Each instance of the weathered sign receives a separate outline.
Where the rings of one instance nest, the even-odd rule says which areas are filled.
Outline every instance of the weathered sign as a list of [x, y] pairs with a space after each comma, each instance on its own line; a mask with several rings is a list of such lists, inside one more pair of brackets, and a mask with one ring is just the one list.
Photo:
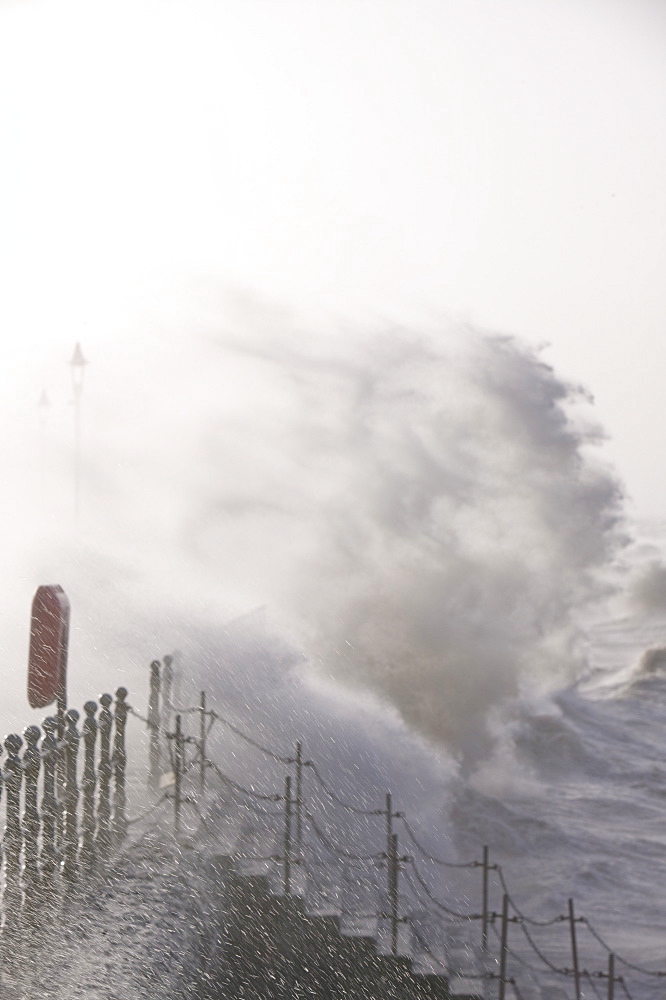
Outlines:
[[28, 673], [28, 698], [31, 708], [41, 708], [49, 706], [55, 699], [65, 702], [67, 661], [70, 614], [70, 604], [62, 587], [58, 585], [39, 586], [32, 603]]

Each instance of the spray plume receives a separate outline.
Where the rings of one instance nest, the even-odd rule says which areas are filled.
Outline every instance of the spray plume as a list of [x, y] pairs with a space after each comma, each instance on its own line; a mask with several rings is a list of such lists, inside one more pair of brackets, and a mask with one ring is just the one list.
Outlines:
[[260, 604], [268, 606], [271, 618], [306, 654], [308, 683], [369, 691], [391, 705], [420, 735], [473, 756], [481, 749], [487, 711], [531, 682], [559, 679], [576, 668], [576, 625], [586, 608], [605, 594], [607, 568], [621, 542], [621, 492], [615, 478], [591, 453], [599, 435], [574, 415], [581, 391], [559, 379], [534, 351], [514, 339], [465, 330], [454, 335], [418, 334], [395, 328], [378, 336], [304, 337], [286, 316], [258, 307], [243, 313], [241, 336], [210, 329], [187, 340], [156, 338], [149, 355], [154, 374], [150, 394], [126, 392], [120, 407], [118, 382], [112, 375], [100, 380], [88, 419], [86, 463], [88, 530], [73, 559], [58, 545], [49, 563], [91, 622], [104, 604], [109, 630], [119, 628], [142, 657], [154, 635], [205, 627]]

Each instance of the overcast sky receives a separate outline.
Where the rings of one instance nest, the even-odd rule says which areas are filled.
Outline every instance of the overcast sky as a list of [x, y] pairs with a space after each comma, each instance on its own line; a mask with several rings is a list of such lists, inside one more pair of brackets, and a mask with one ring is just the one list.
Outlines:
[[460, 321], [550, 344], [543, 357], [593, 392], [600, 420], [613, 438], [607, 453], [617, 464], [640, 515], [661, 515], [666, 508], [663, 336], [666, 330], [666, 5], [660, 0], [119, 0], [1, 1], [0, 6], [0, 320], [6, 357], [1, 382], [4, 415], [33, 411], [45, 378], [68, 358], [77, 339], [101, 371], [110, 344], [136, 344], [170, 309], [188, 337], [187, 317], [203, 287], [238, 287], [298, 311], [371, 325]]

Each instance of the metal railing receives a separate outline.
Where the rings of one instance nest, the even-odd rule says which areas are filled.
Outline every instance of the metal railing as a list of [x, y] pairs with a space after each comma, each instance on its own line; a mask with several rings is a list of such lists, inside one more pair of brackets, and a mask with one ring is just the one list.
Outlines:
[[[438, 857], [423, 844], [424, 836], [393, 803], [390, 792], [378, 804], [348, 801], [323, 774], [319, 763], [305, 758], [301, 740], [290, 754], [266, 745], [233, 720], [209, 707], [204, 691], [197, 706], [178, 709], [172, 704], [173, 674], [172, 657], [151, 663], [148, 710], [145, 716], [129, 704], [125, 687], [83, 705], [83, 715], [70, 708], [61, 722], [52, 716], [4, 739], [5, 760], [0, 770], [0, 796], [4, 801], [5, 824], [2, 839], [2, 928], [0, 938], [6, 958], [18, 933], [71, 897], [76, 884], [105, 869], [111, 855], [125, 842], [129, 826], [167, 800], [171, 805], [175, 837], [183, 836], [185, 810], [193, 810], [199, 829], [208, 835], [214, 832], [204, 810], [205, 793], [211, 781], [264, 825], [272, 823], [279, 848], [270, 854], [239, 851], [238, 857], [272, 866], [283, 895], [290, 895], [304, 877], [322, 896], [327, 892], [316, 871], [351, 868], [377, 889], [378, 907], [356, 916], [374, 919], [387, 930], [389, 954], [398, 955], [401, 929], [409, 928], [417, 948], [428, 955], [427, 945], [409, 919], [411, 910], [424, 911], [445, 936], [478, 927], [477, 946], [489, 969], [477, 975], [497, 982], [498, 1000], [503, 1000], [509, 983], [519, 996], [521, 970], [544, 973], [569, 986], [571, 997], [581, 1000], [583, 984], [604, 989], [604, 1000], [616, 1000], [616, 987], [631, 1000], [630, 985], [618, 967], [633, 977], [666, 978], [666, 970], [647, 968], [618, 953], [586, 917], [576, 915], [572, 898], [565, 913], [544, 917], [529, 916], [518, 903], [500, 864], [491, 863], [487, 846], [479, 858], [463, 861]], [[290, 769], [277, 788], [232, 777], [208, 754], [212, 727], [223, 727], [265, 757]], [[127, 720], [130, 713], [148, 726], [148, 782], [153, 795], [144, 815], [131, 819], [127, 815]], [[448, 869], [480, 873], [479, 905], [443, 896], [433, 873]], [[589, 967], [584, 958], [587, 938], [578, 932], [584, 932], [608, 955], [606, 968]], [[567, 949], [572, 959], [566, 965], [550, 957]], [[330, 811], [345, 815], [344, 835]], [[183, 719], [194, 718], [194, 733], [185, 733]], [[521, 936], [509, 942], [512, 924]], [[411, 853], [401, 854], [400, 835]], [[476, 973], [452, 970], [471, 979]], [[553, 936], [566, 931], [566, 942]]]
[[[193, 806], [203, 822], [204, 818], [195, 796], [185, 794], [182, 786], [186, 775], [196, 774], [199, 793], [205, 790], [209, 774], [232, 796], [264, 822], [274, 820], [281, 825], [281, 851], [267, 855], [239, 854], [243, 858], [274, 865], [285, 896], [293, 892], [295, 872], [302, 871], [316, 885], [315, 869], [321, 864], [321, 851], [336, 863], [372, 869], [382, 873], [384, 905], [374, 912], [357, 915], [387, 922], [391, 954], [398, 955], [399, 928], [411, 922], [405, 912], [410, 905], [429, 912], [433, 921], [450, 932], [479, 923], [479, 948], [493, 970], [481, 973], [479, 978], [496, 980], [499, 1000], [504, 1000], [509, 983], [519, 997], [521, 968], [550, 975], [569, 988], [572, 999], [581, 1000], [584, 982], [598, 995], [597, 984], [604, 988], [604, 999], [615, 1000], [617, 989], [631, 1000], [629, 983], [617, 970], [620, 965], [637, 977], [666, 978], [666, 970], [647, 968], [617, 953], [586, 917], [576, 915], [573, 898], [568, 900], [567, 912], [541, 919], [527, 914], [517, 902], [501, 866], [490, 862], [488, 846], [483, 848], [482, 857], [462, 862], [435, 856], [425, 845], [403, 812], [394, 810], [391, 793], [386, 793], [383, 805], [357, 804], [342, 796], [322, 774], [318, 763], [304, 758], [302, 742], [297, 742], [293, 754], [284, 753], [256, 739], [235, 722], [207, 706], [206, 694], [202, 691], [199, 705], [178, 710], [162, 697], [165, 713], [160, 713], [160, 663], [151, 664], [151, 694], [148, 718], [131, 709], [150, 729], [150, 785], [156, 790], [165, 746], [174, 772], [173, 790], [166, 794], [172, 800], [175, 833], [180, 834], [183, 806]], [[213, 725], [223, 726], [267, 758], [296, 770], [284, 778], [284, 788], [273, 789], [235, 780], [207, 755], [208, 738]], [[462, 908], [459, 901], [440, 898], [422, 865], [444, 869], [480, 870], [479, 905]], [[343, 843], [330, 829], [331, 824], [306, 803], [306, 776], [314, 778], [316, 791], [346, 815]], [[384, 832], [375, 852], [354, 848], [350, 823], [380, 819]], [[607, 966], [602, 969], [586, 967], [578, 931], [584, 929], [607, 954]], [[394, 820], [398, 821], [415, 856], [400, 853], [398, 834], [394, 831]], [[570, 964], [562, 965], [549, 957], [549, 949], [561, 953], [566, 946], [571, 956]], [[184, 733], [183, 718], [198, 715], [198, 735]], [[508, 943], [511, 924], [520, 931], [519, 945]], [[561, 927], [567, 934], [566, 943], [552, 939]], [[492, 954], [489, 931], [498, 939], [498, 949]], [[502, 903], [498, 909], [491, 909], [492, 894]], [[422, 951], [427, 951], [417, 933], [412, 934]], [[475, 973], [454, 970], [469, 980]], [[175, 717], [174, 728], [169, 727], [172, 713]], [[281, 806], [277, 809], [267, 808], [271, 803]]]
[[80, 713], [75, 709], [66, 710], [61, 726], [55, 715], [45, 718], [41, 727], [29, 725], [21, 735], [13, 733], [4, 738], [5, 761], [0, 770], [0, 795], [4, 798], [5, 822], [2, 840], [3, 873], [2, 937], [5, 944], [25, 925], [33, 925], [39, 912], [41, 918], [57, 900], [70, 894], [75, 883], [103, 867], [114, 847], [121, 845], [127, 833], [126, 796], [126, 751], [127, 689], [119, 687], [114, 697], [103, 693], [98, 702], [88, 701], [83, 707], [84, 721], [79, 730]]

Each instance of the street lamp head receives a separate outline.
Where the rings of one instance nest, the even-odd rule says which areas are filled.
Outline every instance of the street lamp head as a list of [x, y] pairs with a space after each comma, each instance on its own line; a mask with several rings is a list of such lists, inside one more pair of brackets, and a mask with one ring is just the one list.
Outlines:
[[83, 383], [84, 367], [88, 362], [84, 358], [79, 341], [77, 342], [70, 362], [72, 373], [73, 384], [75, 391], [80, 391]]

